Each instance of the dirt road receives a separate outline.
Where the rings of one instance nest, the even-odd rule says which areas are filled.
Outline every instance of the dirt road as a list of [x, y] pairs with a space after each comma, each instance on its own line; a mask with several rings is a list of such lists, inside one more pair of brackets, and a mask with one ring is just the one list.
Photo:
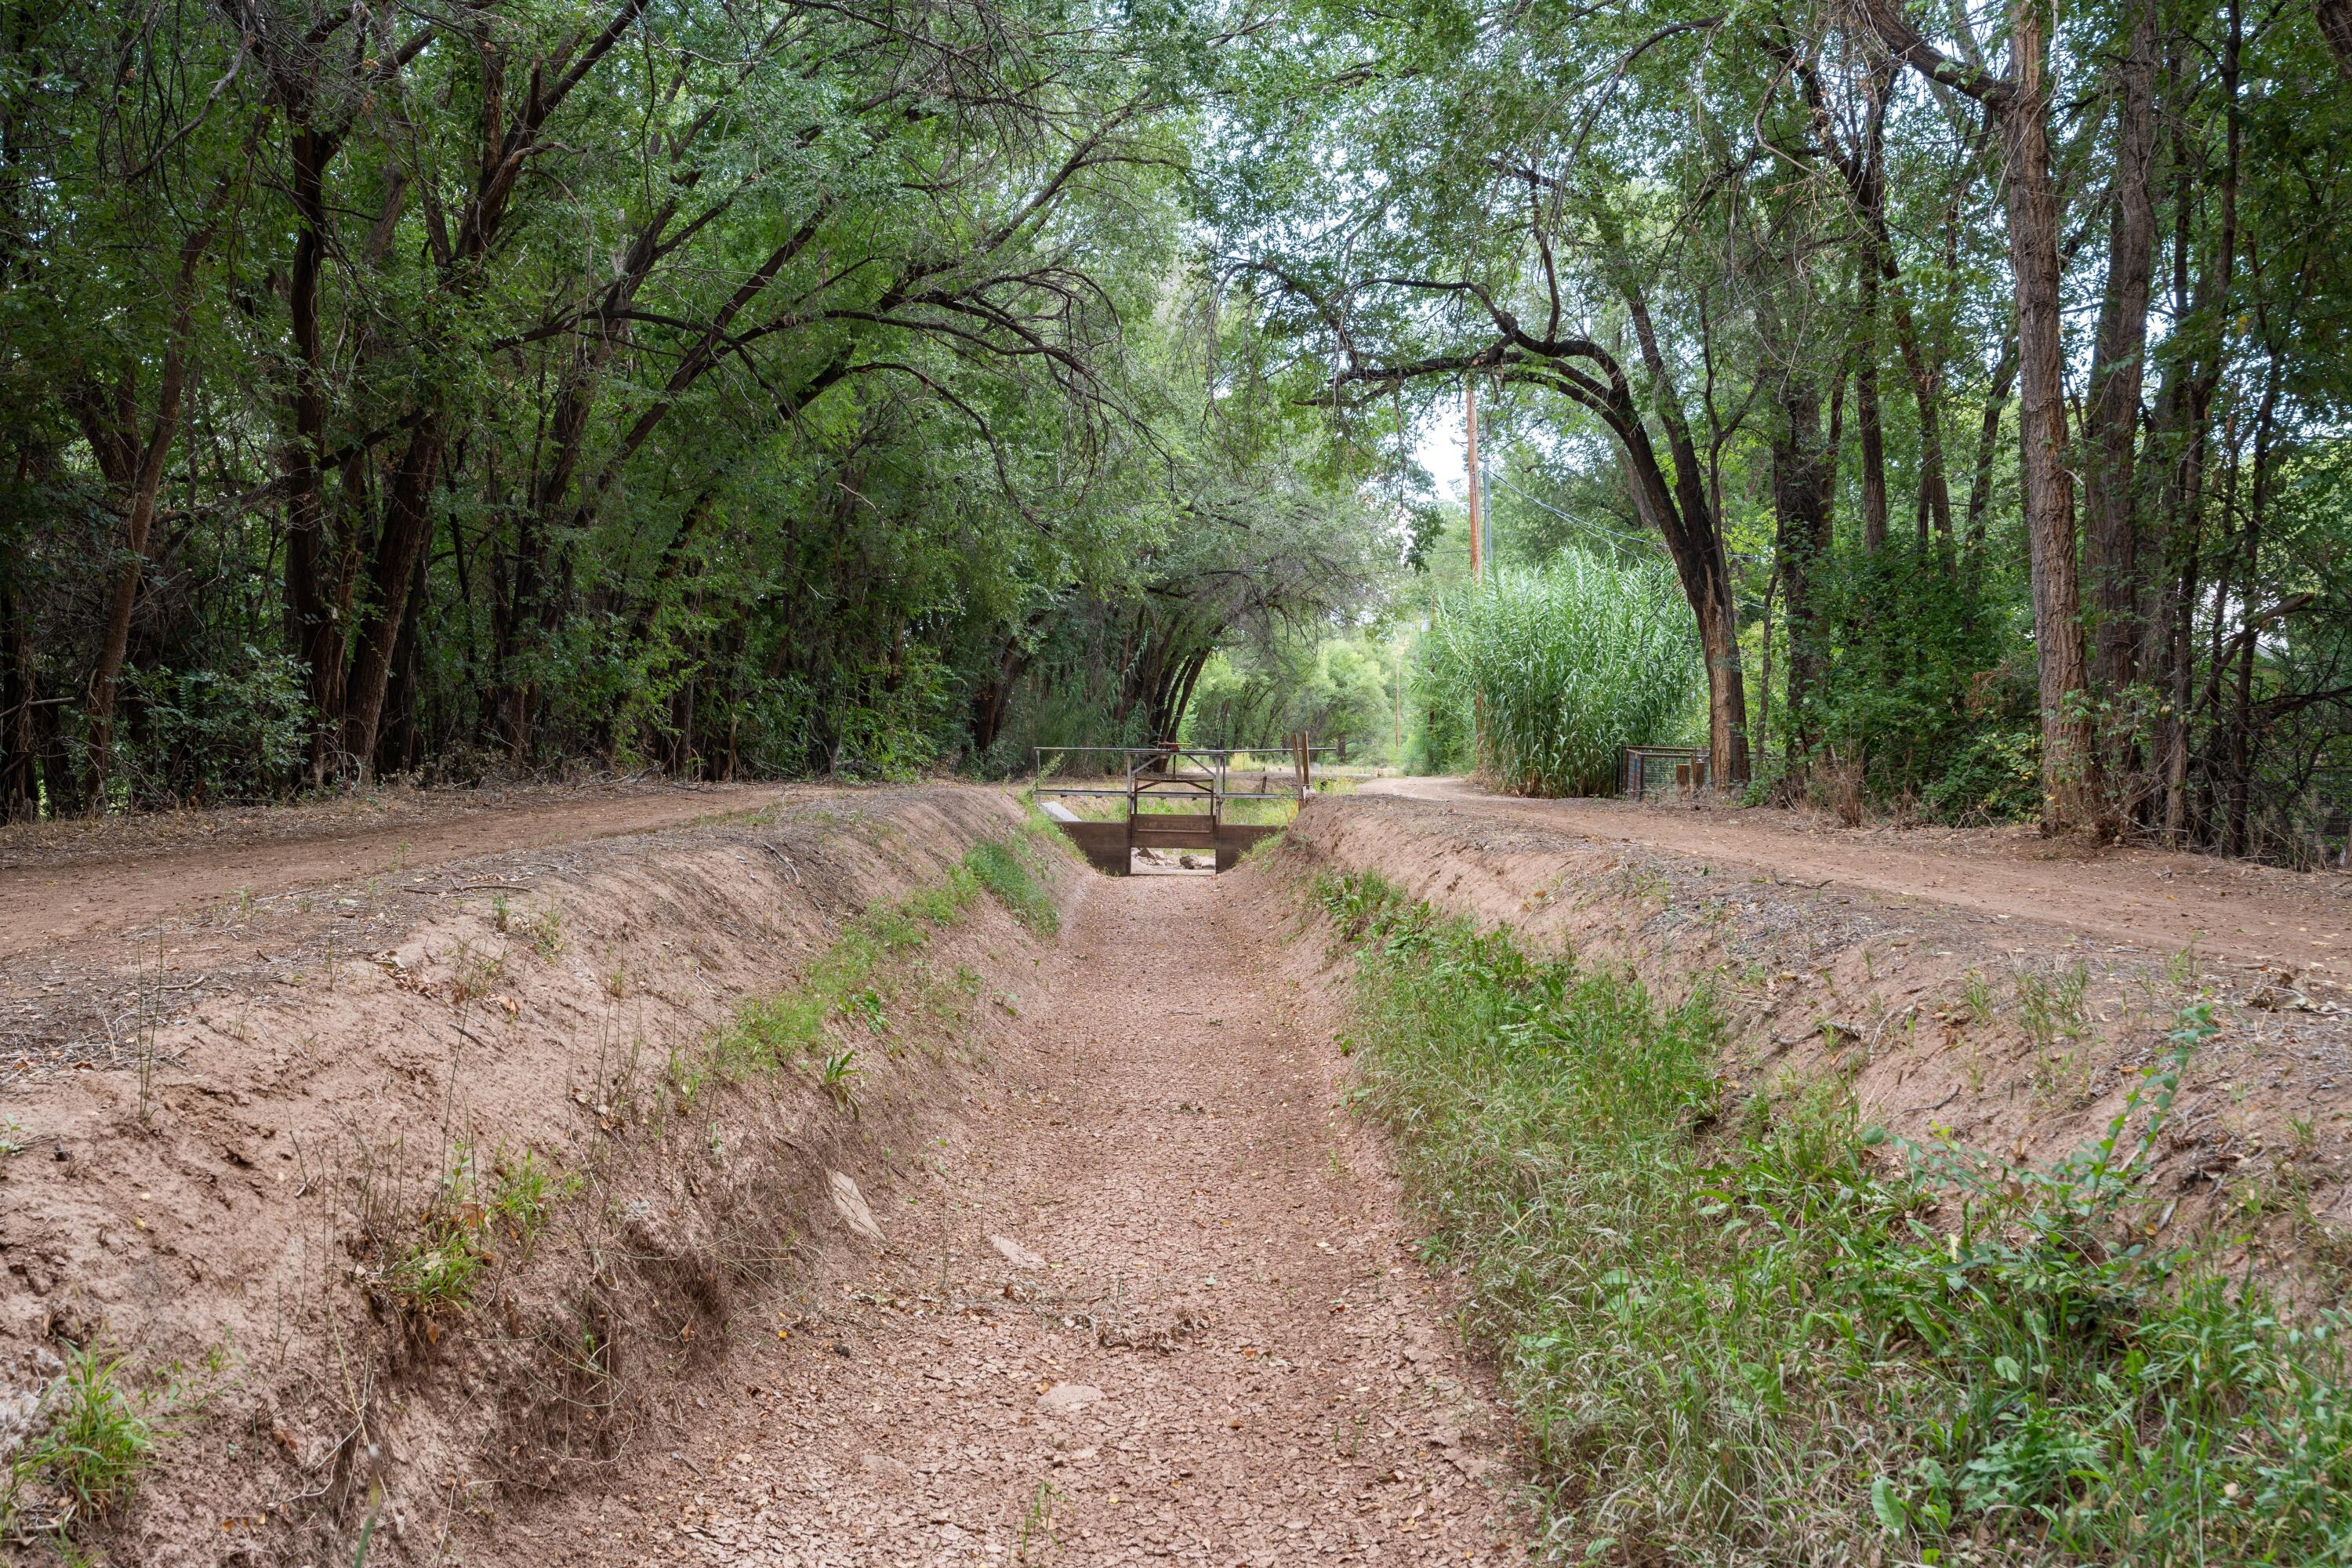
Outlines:
[[1014, 1001], [1034, 1028], [999, 1064], [1004, 1100], [973, 1105], [964, 1135], [921, 1152], [924, 1166], [872, 1205], [889, 1241], [873, 1253], [869, 1280], [814, 1302], [787, 1301], [737, 1365], [740, 1393], [677, 1457], [659, 1490], [610, 1493], [539, 1528], [541, 1561], [803, 1565], [1145, 1562], [1489, 1563], [1525, 1560], [1527, 1549], [1498, 1502], [1507, 1477], [1494, 1391], [1450, 1344], [1440, 1294], [1414, 1260], [1373, 1149], [1343, 1111], [1328, 1021], [1276, 965], [1306, 957], [1276, 942], [1277, 907], [1248, 874], [1092, 881], [1032, 995]]
[[237, 895], [336, 883], [492, 854], [643, 832], [761, 809], [797, 791], [783, 785], [685, 786], [651, 783], [425, 792], [393, 791], [304, 805], [37, 824], [0, 832], [0, 957], [195, 910]]
[[2352, 878], [2338, 872], [2302, 874], [2205, 857], [2133, 848], [2087, 852], [2046, 843], [2028, 830], [1838, 829], [1806, 813], [1697, 810], [1599, 799], [1528, 800], [1493, 795], [1458, 778], [1395, 778], [1371, 781], [1364, 791], [1440, 803], [1499, 824], [1520, 823], [1607, 842], [1624, 842], [1764, 869], [1785, 879], [1921, 899], [1974, 911], [2042, 921], [2164, 952], [2191, 946], [2222, 960], [2280, 965], [2339, 989], [2352, 985]]

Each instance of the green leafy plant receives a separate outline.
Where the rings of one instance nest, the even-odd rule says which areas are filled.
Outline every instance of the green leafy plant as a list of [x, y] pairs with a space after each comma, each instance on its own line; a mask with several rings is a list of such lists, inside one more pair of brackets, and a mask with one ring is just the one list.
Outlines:
[[829, 1055], [824, 1065], [821, 1082], [836, 1105], [856, 1118], [861, 1112], [856, 1091], [864, 1074], [863, 1068], [856, 1064], [855, 1049], [845, 1048]]

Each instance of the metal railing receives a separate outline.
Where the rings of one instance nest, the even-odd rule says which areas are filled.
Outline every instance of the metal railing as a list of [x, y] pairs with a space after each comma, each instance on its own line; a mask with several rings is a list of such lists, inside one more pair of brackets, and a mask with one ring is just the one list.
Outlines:
[[[1171, 745], [1153, 747], [1117, 747], [1108, 746], [1033, 747], [1033, 794], [1039, 796], [1120, 797], [1128, 800], [1129, 815], [1137, 814], [1146, 800], [1205, 799], [1211, 817], [1221, 816], [1223, 803], [1229, 800], [1303, 800], [1313, 793], [1313, 754], [1335, 748], [1299, 742], [1280, 746], [1213, 748]], [[1114, 756], [1123, 760], [1122, 783], [1115, 787], [1047, 783], [1046, 756]], [[1255, 773], [1257, 789], [1234, 789], [1234, 758], [1286, 757], [1290, 763], [1288, 789], [1269, 788], [1278, 771], [1273, 767], [1240, 770], [1244, 782]]]

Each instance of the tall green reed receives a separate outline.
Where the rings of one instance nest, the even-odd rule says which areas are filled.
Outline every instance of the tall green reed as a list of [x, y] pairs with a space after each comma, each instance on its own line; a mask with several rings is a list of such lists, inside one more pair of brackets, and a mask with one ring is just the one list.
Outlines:
[[1439, 603], [1427, 648], [1429, 670], [1457, 713], [1476, 714], [1477, 767], [1500, 788], [1545, 795], [1605, 793], [1612, 787], [1622, 746], [1673, 741], [1685, 728], [1697, 688], [1698, 663], [1690, 620], [1671, 572], [1661, 563], [1624, 563], [1570, 548], [1540, 570], [1505, 569]]

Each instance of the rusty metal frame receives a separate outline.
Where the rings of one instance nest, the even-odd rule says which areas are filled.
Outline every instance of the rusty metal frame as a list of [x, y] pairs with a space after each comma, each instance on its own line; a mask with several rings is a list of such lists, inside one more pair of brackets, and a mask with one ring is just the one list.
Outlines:
[[1660, 745], [1639, 745], [1622, 747], [1620, 768], [1620, 796], [1637, 802], [1646, 798], [1646, 762], [1653, 758], [1674, 761], [1676, 771], [1676, 789], [1685, 792], [1706, 787], [1710, 756], [1706, 748]]
[[[1213, 850], [1217, 871], [1228, 869], [1249, 846], [1279, 830], [1270, 826], [1237, 824], [1225, 821], [1224, 803], [1235, 800], [1303, 800], [1313, 791], [1312, 759], [1314, 752], [1334, 749], [1309, 745], [1301, 735], [1286, 747], [1203, 748], [1171, 744], [1154, 747], [1033, 747], [1033, 797], [1123, 797], [1128, 805], [1123, 820], [1057, 820], [1057, 826], [1100, 868], [1114, 875], [1129, 875], [1135, 848], [1198, 848]], [[1043, 759], [1050, 752], [1059, 757], [1072, 755], [1116, 756], [1124, 760], [1122, 783], [1117, 788], [1045, 784]], [[1232, 758], [1241, 755], [1261, 756], [1286, 750], [1292, 758], [1294, 787], [1286, 791], [1233, 789]], [[1151, 802], [1199, 802], [1205, 809], [1149, 810]]]

